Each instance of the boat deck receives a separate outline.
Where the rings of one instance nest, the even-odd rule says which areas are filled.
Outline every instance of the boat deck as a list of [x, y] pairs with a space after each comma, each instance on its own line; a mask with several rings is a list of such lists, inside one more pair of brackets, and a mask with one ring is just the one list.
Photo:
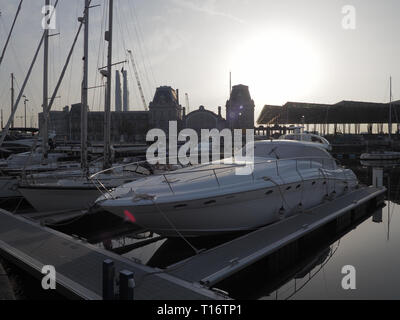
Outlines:
[[109, 259], [114, 260], [116, 275], [122, 270], [133, 271], [136, 284], [135, 291], [135, 299], [155, 300], [160, 299], [217, 299], [223, 297], [209, 290], [161, 272], [157, 269], [147, 267], [118, 255], [83, 242], [51, 229], [44, 227], [0, 209], [0, 254], [17, 265], [38, 277], [42, 277], [41, 270], [44, 265], [53, 265], [56, 270], [57, 290], [68, 297], [86, 299], [102, 299], [102, 265], [104, 260]]
[[286, 245], [322, 226], [343, 214], [372, 199], [382, 194], [387, 190], [383, 187], [381, 188], [369, 187], [361, 187], [331, 201], [327, 201], [323, 204], [276, 223], [269, 225], [199, 254], [174, 265], [170, 266], [170, 274], [190, 282], [199, 282], [208, 286], [211, 286], [259, 260]]

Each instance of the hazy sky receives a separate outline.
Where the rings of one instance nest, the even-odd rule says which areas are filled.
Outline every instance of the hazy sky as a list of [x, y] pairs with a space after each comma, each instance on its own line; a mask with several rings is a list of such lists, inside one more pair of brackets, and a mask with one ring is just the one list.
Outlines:
[[[216, 112], [218, 105], [224, 106], [229, 93], [229, 71], [232, 71], [232, 84], [247, 84], [256, 105], [256, 119], [264, 104], [282, 104], [288, 101], [334, 103], [345, 99], [383, 102], [389, 100], [389, 75], [393, 77], [393, 99], [400, 98], [400, 43], [398, 39], [400, 2], [396, 0], [357, 0], [353, 1], [325, 0], [292, 1], [282, 0], [114, 0], [114, 62], [126, 60], [125, 49], [133, 50], [148, 103], [152, 99], [156, 86], [169, 85], [180, 89], [181, 104], [185, 105], [184, 93], [188, 92], [191, 110], [201, 105]], [[14, 72], [20, 87], [42, 33], [41, 25], [43, 0], [25, 0], [11, 42], [0, 70], [0, 100], [5, 119], [10, 113], [10, 73]], [[50, 32], [61, 34], [50, 38], [50, 94], [54, 88], [78, 26], [77, 17], [82, 15], [84, 0], [59, 0], [56, 18], [57, 29]], [[92, 0], [93, 5], [102, 5], [90, 10], [90, 69], [89, 86], [101, 85], [102, 81], [96, 67], [106, 65], [106, 46], [103, 34], [106, 21], [104, 14], [108, 0]], [[82, 44], [80, 40], [77, 45], [71, 65], [66, 75], [54, 108], [59, 111], [63, 106], [80, 101], [80, 86], [82, 75]], [[28, 107], [38, 113], [42, 102], [42, 68], [43, 58], [41, 53], [25, 93], [29, 100]], [[3, 46], [18, 4], [19, 0], [0, 0], [0, 48]], [[130, 72], [129, 79], [131, 109], [143, 110], [131, 66], [125, 65]], [[91, 89], [89, 97], [90, 110], [104, 110], [104, 93], [102, 89]], [[355, 29], [344, 29], [342, 21], [347, 14], [341, 11], [346, 4], [355, 8]], [[17, 117], [23, 115], [23, 105], [21, 101]], [[22, 118], [16, 118], [17, 125], [22, 124]]]

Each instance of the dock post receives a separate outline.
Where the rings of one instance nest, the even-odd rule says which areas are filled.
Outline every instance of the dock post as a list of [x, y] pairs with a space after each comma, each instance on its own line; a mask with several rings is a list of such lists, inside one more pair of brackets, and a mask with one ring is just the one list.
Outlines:
[[375, 167], [373, 169], [373, 179], [372, 183], [374, 187], [382, 187], [383, 185], [383, 168]]
[[115, 272], [114, 261], [110, 260], [111, 259], [107, 259], [103, 261], [103, 285], [102, 292], [103, 300], [114, 300], [114, 280]]
[[126, 270], [122, 270], [121, 272], [120, 270], [119, 281], [120, 288], [119, 293], [120, 291], [119, 298], [121, 300], [133, 300], [134, 298], [134, 286], [135, 288], [134, 276], [133, 272]]

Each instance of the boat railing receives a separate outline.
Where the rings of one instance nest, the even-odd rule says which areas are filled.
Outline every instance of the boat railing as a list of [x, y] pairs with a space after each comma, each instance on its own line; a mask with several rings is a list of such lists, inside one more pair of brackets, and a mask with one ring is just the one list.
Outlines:
[[[238, 176], [250, 176], [253, 183], [258, 179], [262, 179], [267, 177], [256, 177], [254, 173], [256, 166], [275, 166], [277, 176], [283, 178], [285, 169], [287, 168], [284, 164], [286, 163], [294, 167], [301, 180], [304, 180], [300, 170], [316, 168], [323, 179], [326, 178], [325, 174], [322, 169], [336, 169], [336, 163], [335, 159], [326, 157], [295, 157], [297, 158], [270, 159], [251, 161], [244, 159], [240, 161], [234, 161], [230, 159], [221, 160], [215, 164], [219, 166], [215, 168], [203, 168], [199, 167], [198, 169], [192, 167], [188, 170], [185, 168], [152, 174], [151, 176], [161, 176], [172, 193], [175, 194], [173, 184], [180, 179], [171, 179], [171, 177], [178, 176], [184, 174], [191, 173], [196, 174], [203, 173], [205, 174], [194, 179], [200, 179], [209, 176], [214, 176], [217, 186], [222, 187], [220, 178], [222, 173], [236, 169], [250, 169], [250, 173], [246, 174], [238, 174]], [[102, 170], [88, 177], [103, 195], [108, 194], [109, 197], [114, 198], [110, 189], [105, 186], [102, 182], [101, 176], [111, 173], [116, 169], [120, 170], [129, 166], [138, 166], [149, 162], [142, 160]], [[209, 164], [214, 164], [211, 161]]]

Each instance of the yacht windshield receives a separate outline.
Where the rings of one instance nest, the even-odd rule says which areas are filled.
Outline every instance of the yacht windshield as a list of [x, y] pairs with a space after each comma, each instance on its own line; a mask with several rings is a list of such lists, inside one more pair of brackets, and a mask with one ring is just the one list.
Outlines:
[[253, 143], [249, 143], [243, 148], [241, 152], [244, 152], [244, 148], [248, 152], [250, 148], [254, 148], [254, 157], [266, 158], [274, 160], [291, 159], [297, 159], [302, 158], [306, 160], [318, 161], [326, 168], [335, 169], [335, 162], [331, 155], [323, 148], [318, 147], [318, 144], [304, 142], [290, 141], [274, 140], [276, 141], [258, 141]]

